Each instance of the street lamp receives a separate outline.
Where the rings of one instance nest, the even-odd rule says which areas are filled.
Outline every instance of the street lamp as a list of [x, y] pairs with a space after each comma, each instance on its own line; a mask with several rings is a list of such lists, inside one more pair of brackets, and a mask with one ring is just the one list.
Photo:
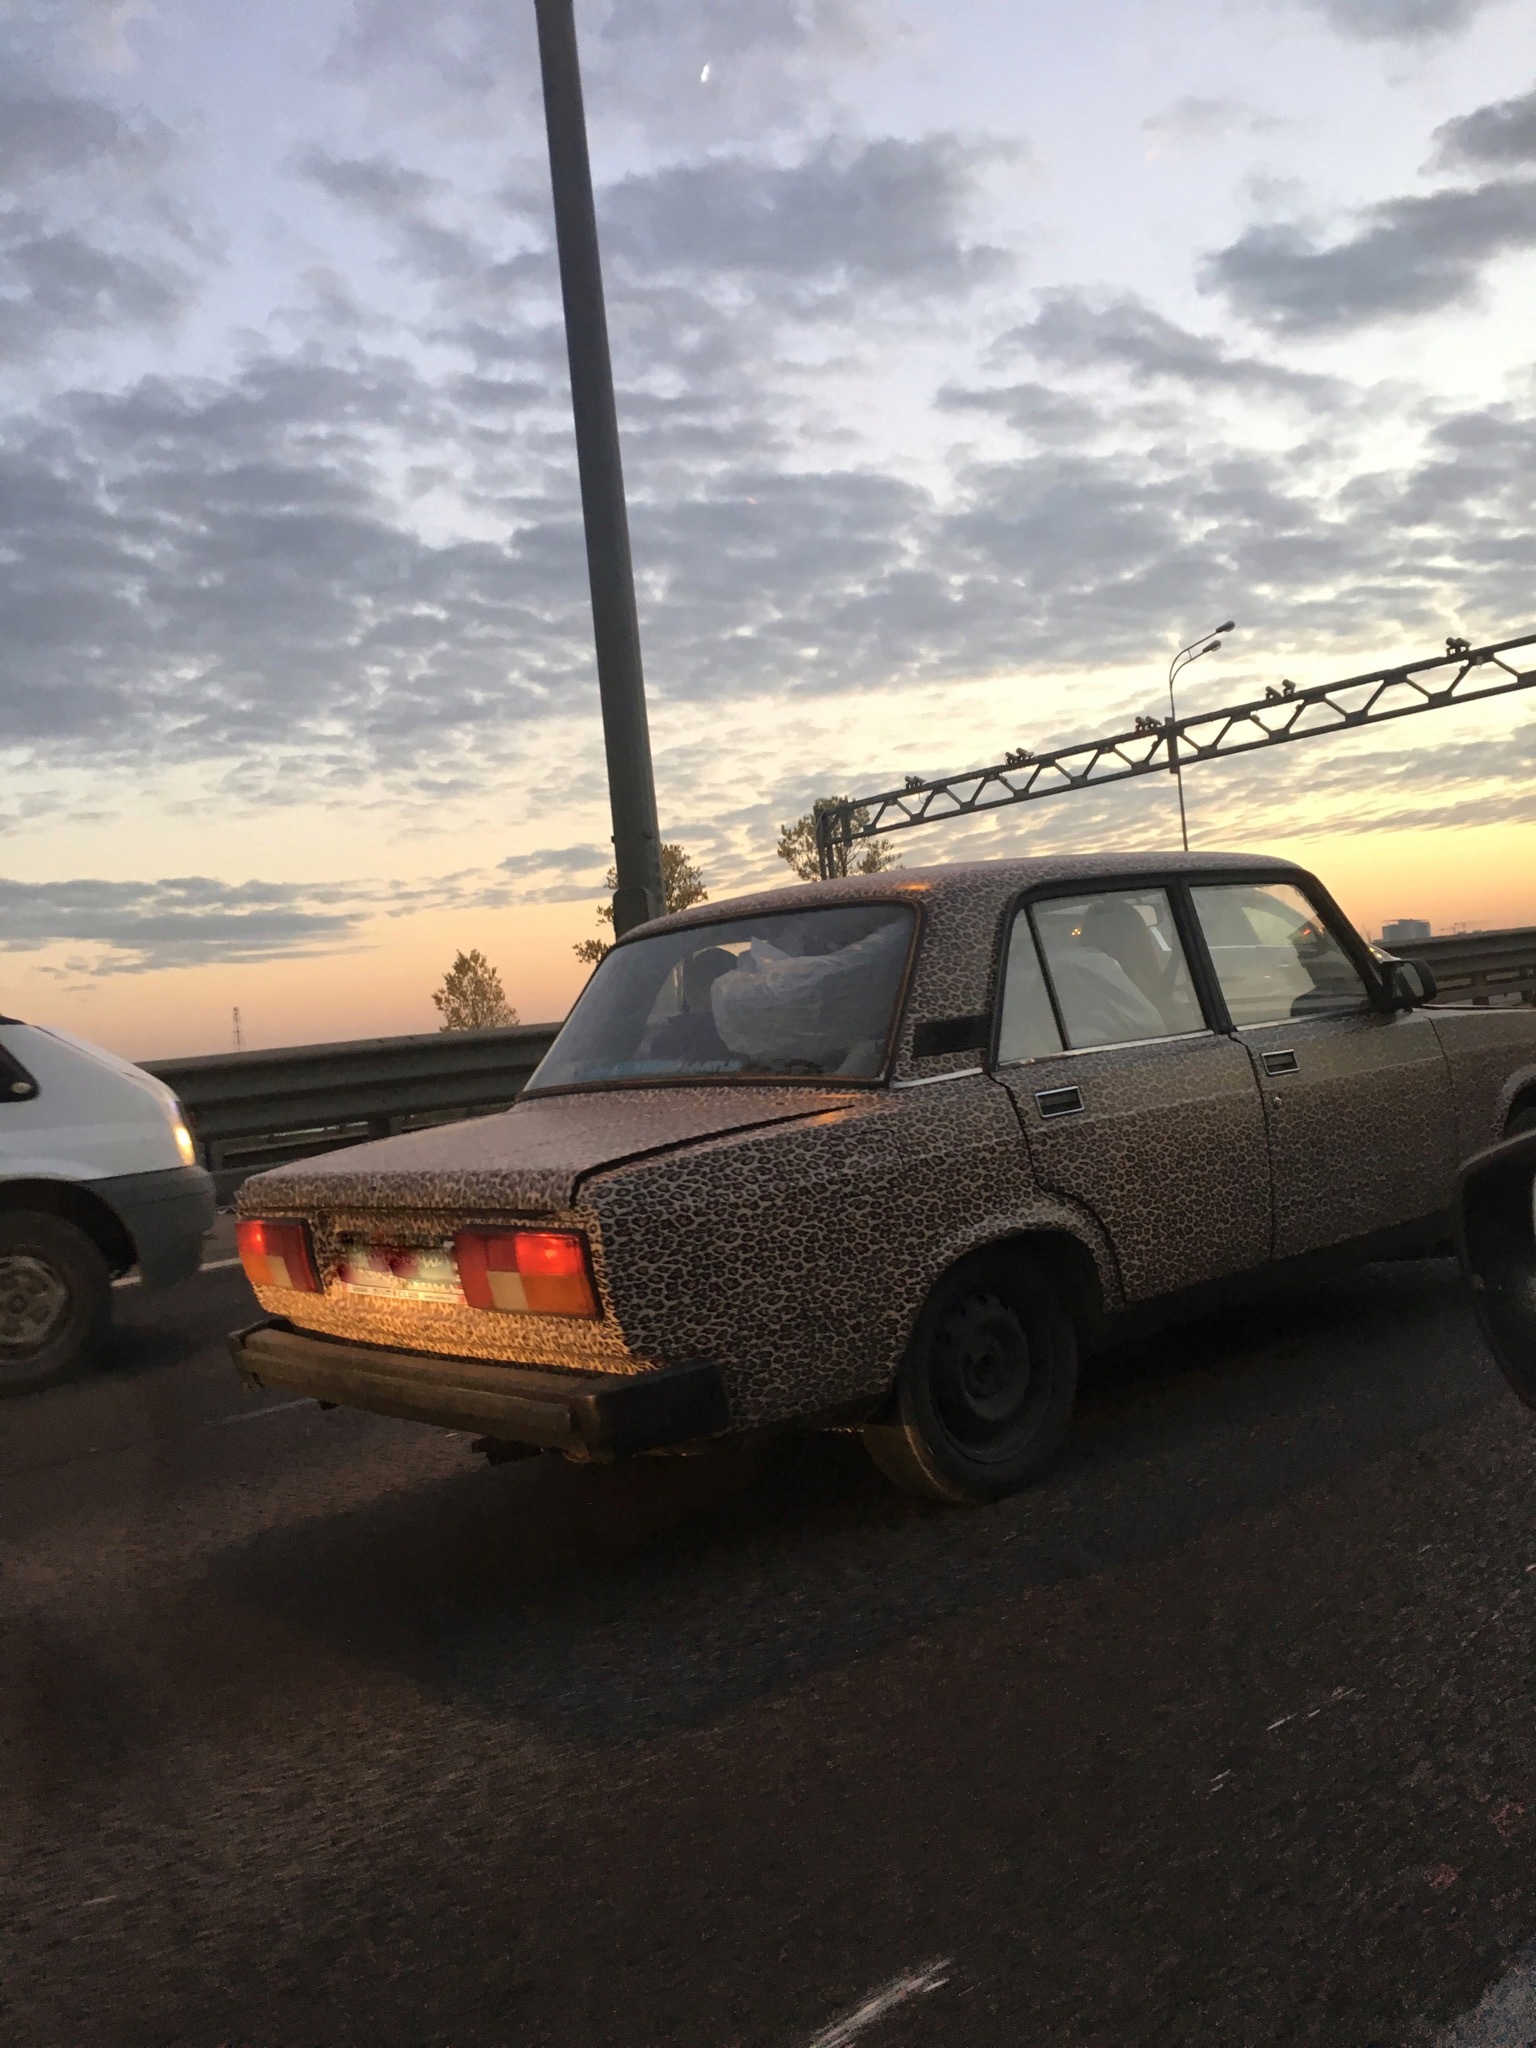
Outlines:
[[[1187, 853], [1189, 849], [1186, 812], [1182, 780], [1182, 769], [1175, 730], [1177, 715], [1174, 688], [1175, 679], [1190, 663], [1221, 648], [1221, 638], [1202, 634], [1178, 650], [1170, 664], [1168, 675], [1170, 718], [1168, 737], [1170, 768], [1176, 779], [1179, 806], [1182, 848]], [[1219, 636], [1235, 631], [1235, 621], [1229, 620], [1211, 629], [1209, 633]]]

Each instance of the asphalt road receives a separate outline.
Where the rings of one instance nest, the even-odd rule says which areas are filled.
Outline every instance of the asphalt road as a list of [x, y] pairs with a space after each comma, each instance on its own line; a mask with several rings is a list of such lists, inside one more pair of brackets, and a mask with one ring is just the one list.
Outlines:
[[218, 1343], [253, 1307], [238, 1272], [207, 1273], [166, 1297], [118, 1296], [120, 1331], [99, 1375], [0, 1407], [0, 2038], [9, 2044], [507, 2044], [915, 2048], [1433, 2042], [1536, 1932], [1535, 1422], [1503, 1392], [1445, 1263], [1375, 1268], [1301, 1300], [1200, 1325], [1099, 1371], [1059, 1474], [990, 1511], [932, 1511], [891, 1494], [850, 1438], [598, 1471], [544, 1459], [488, 1470], [463, 1439], [242, 1390]]

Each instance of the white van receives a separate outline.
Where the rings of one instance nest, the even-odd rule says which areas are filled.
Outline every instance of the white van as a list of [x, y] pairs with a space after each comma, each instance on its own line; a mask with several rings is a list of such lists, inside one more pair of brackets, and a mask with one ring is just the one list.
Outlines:
[[145, 1288], [163, 1287], [196, 1271], [216, 1212], [213, 1181], [199, 1165], [184, 1111], [171, 1090], [144, 1070], [66, 1034], [0, 1016], [0, 1394], [30, 1391], [66, 1377], [104, 1336], [111, 1313], [111, 1280], [136, 1266]]

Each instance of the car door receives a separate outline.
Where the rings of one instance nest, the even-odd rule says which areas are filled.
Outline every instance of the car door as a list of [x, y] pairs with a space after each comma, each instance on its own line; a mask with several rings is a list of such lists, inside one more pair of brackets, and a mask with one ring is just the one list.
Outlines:
[[1169, 894], [1164, 888], [1126, 885], [1033, 900], [1016, 912], [1008, 935], [995, 1071], [1013, 1095], [1039, 1183], [1081, 1203], [1097, 1217], [1113, 1245], [1128, 1300], [1140, 1300], [1263, 1263], [1270, 1253], [1271, 1213], [1264, 1113], [1252, 1065], [1243, 1047], [1212, 1029], [1200, 1003]]
[[1374, 1007], [1364, 976], [1319, 907], [1296, 885], [1259, 881], [1200, 884], [1190, 890], [1195, 916], [1237, 1038], [1251, 1059], [1263, 1093], [1274, 1192], [1276, 1257], [1303, 1252], [1432, 1215], [1451, 1201], [1457, 1154], [1450, 1071], [1431, 1018], [1423, 1010], [1386, 1014]]

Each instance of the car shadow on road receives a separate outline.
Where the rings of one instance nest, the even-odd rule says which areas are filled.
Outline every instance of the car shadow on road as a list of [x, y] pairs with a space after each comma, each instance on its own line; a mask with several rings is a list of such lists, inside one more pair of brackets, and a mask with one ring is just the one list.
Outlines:
[[463, 1710], [523, 1720], [580, 1743], [621, 1744], [693, 1724], [858, 1658], [960, 1612], [998, 1607], [1033, 1589], [1113, 1570], [1192, 1540], [1209, 1528], [1385, 1455], [1484, 1406], [1501, 1388], [1447, 1261], [1373, 1268], [1295, 1298], [1222, 1314], [1100, 1361], [1089, 1381], [1072, 1441], [1056, 1472], [1025, 1494], [986, 1510], [950, 1511], [907, 1501], [887, 1488], [850, 1435], [791, 1440], [709, 1456], [580, 1469], [551, 1457], [429, 1481], [251, 1538], [225, 1551], [213, 1569], [213, 1594], [258, 1609], [284, 1633], [390, 1669]]

